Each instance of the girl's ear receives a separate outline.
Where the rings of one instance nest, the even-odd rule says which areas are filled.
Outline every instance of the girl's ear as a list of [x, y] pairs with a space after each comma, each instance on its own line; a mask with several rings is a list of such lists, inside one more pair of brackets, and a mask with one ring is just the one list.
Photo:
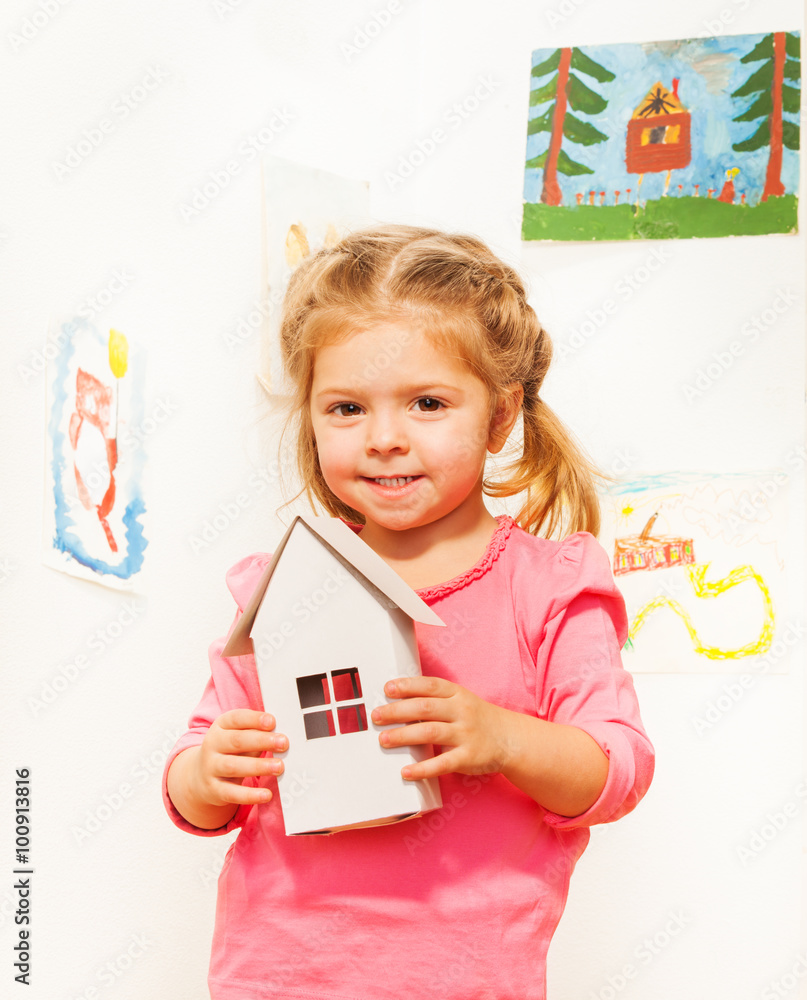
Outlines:
[[488, 438], [487, 450], [492, 454], [496, 454], [503, 448], [519, 414], [523, 400], [523, 386], [519, 383], [511, 383], [505, 390], [498, 400], [490, 426]]

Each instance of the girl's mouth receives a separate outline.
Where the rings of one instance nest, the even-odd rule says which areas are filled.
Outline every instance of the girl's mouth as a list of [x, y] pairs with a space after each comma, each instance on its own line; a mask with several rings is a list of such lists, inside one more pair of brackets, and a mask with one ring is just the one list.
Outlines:
[[367, 484], [374, 490], [377, 496], [383, 496], [400, 498], [407, 495], [414, 490], [418, 489], [419, 482], [423, 479], [423, 475], [410, 475], [406, 476], [374, 477], [362, 477]]

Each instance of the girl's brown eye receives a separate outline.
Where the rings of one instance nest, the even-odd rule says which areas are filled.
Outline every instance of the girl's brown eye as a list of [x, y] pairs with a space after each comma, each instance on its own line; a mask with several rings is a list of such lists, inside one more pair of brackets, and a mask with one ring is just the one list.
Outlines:
[[430, 412], [436, 412], [442, 405], [439, 400], [429, 397], [423, 397], [418, 402], [418, 404], [423, 411]]
[[341, 416], [351, 416], [356, 415], [361, 411], [357, 404], [347, 403], [341, 403], [334, 407], [334, 412]]

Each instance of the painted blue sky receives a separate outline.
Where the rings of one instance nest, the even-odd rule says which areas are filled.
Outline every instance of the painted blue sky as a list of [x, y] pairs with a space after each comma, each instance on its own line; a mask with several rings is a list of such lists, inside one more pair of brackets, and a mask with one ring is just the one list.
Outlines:
[[[558, 173], [565, 204], [573, 204], [575, 194], [593, 189], [607, 191], [606, 204], [613, 204], [613, 191], [636, 190], [638, 176], [625, 170], [626, 128], [635, 108], [657, 81], [672, 90], [672, 78], [679, 78], [678, 97], [691, 114], [692, 160], [687, 167], [672, 172], [669, 196], [679, 194], [677, 184], [683, 184], [682, 194], [694, 195], [694, 184], [700, 184], [700, 195], [705, 197], [707, 188], [721, 189], [727, 168], [738, 167], [740, 171], [734, 181], [737, 198], [744, 192], [749, 203], [755, 204], [763, 190], [769, 147], [746, 153], [733, 152], [732, 145], [753, 135], [761, 121], [736, 122], [732, 121], [752, 104], [754, 97], [733, 98], [729, 95], [763, 64], [739, 62], [764, 37], [765, 33], [649, 43], [581, 46], [581, 52], [617, 75], [615, 80], [603, 84], [579, 72], [580, 80], [609, 102], [602, 115], [593, 116], [572, 112], [610, 137], [605, 141], [587, 147], [564, 139], [563, 148], [572, 159], [595, 169], [596, 173], [569, 177]], [[781, 178], [788, 193], [798, 193], [798, 151], [784, 149]], [[666, 172], [645, 174], [641, 189], [643, 201], [662, 195]], [[531, 168], [525, 170], [525, 201], [539, 201], [544, 171]], [[527, 160], [546, 150], [550, 133], [544, 132], [527, 138]], [[533, 51], [532, 67], [541, 63], [557, 50], [552, 48]], [[531, 80], [533, 90], [551, 80], [551, 74]], [[548, 103], [530, 109], [530, 118], [537, 117], [547, 109]], [[786, 120], [798, 121], [798, 115], [785, 115]]]

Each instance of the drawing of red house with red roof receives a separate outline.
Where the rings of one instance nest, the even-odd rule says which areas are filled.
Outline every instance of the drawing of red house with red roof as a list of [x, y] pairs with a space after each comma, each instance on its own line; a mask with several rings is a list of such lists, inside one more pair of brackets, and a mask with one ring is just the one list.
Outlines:
[[615, 539], [613, 570], [615, 576], [637, 571], [659, 569], [695, 563], [693, 539], [689, 538], [666, 536], [651, 536], [651, 530], [659, 513], [654, 513], [640, 534]]

